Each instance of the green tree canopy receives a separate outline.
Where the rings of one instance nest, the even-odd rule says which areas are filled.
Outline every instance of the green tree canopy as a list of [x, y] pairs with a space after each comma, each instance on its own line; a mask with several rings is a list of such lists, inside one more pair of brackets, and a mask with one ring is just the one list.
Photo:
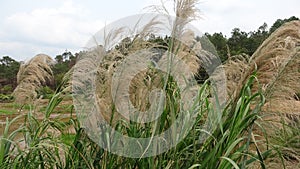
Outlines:
[[212, 35], [211, 35], [207, 33], [205, 34], [207, 38], [211, 41], [212, 45], [213, 43], [215, 47], [219, 56], [220, 57], [222, 62], [225, 62], [223, 61], [227, 60], [228, 55], [227, 51], [228, 53], [227, 46], [228, 41], [226, 37], [227, 36], [224, 36], [221, 32], [219, 33], [215, 33]]
[[285, 19], [277, 19], [273, 25], [271, 27], [269, 31], [269, 35], [270, 34], [272, 33], [282, 25], [287, 22], [289, 22], [294, 20], [298, 20], [300, 19], [294, 16], [289, 17], [291, 18]]
[[16, 82], [16, 76], [18, 72], [20, 65], [20, 63], [8, 56], [3, 56], [0, 60], [0, 76], [1, 82], [0, 86], [3, 85], [11, 85], [12, 88], [16, 87], [17, 83]]

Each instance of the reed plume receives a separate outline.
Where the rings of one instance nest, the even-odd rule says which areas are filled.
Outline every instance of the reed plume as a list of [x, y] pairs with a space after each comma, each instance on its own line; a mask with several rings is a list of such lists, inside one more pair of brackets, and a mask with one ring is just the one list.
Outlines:
[[34, 100], [37, 99], [37, 90], [48, 82], [51, 82], [53, 79], [53, 73], [51, 67], [54, 63], [53, 59], [49, 56], [44, 54], [39, 54], [34, 57], [28, 61], [21, 64], [17, 75], [17, 81], [18, 85], [14, 91], [13, 94], [15, 101], [16, 102], [20, 104], [30, 103]]

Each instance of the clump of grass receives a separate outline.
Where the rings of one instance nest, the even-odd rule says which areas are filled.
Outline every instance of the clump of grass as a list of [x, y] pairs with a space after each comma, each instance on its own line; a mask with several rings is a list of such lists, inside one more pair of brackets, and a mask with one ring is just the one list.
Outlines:
[[283, 119], [281, 125], [282, 123], [282, 128], [276, 131], [275, 130], [275, 134], [270, 136], [270, 142], [273, 143], [269, 146], [272, 146], [275, 151], [276, 149], [277, 156], [271, 158], [273, 161], [272, 163], [271, 161], [269, 166], [278, 166], [281, 162], [281, 166], [284, 168], [295, 168], [295, 166], [300, 166], [300, 125], [299, 121], [296, 121], [293, 125], [289, 124], [286, 124], [285, 120]]
[[[15, 118], [11, 121], [7, 121], [4, 132], [0, 139], [1, 141], [0, 149], [1, 163], [1, 167], [6, 168], [62, 168], [64, 165], [62, 160], [60, 160], [66, 151], [68, 147], [59, 136], [64, 133], [64, 131], [68, 124], [57, 119], [51, 119], [50, 116], [54, 109], [62, 100], [61, 91], [58, 91], [51, 99], [44, 113], [44, 119], [40, 120], [33, 114], [30, 109], [26, 115], [20, 115]], [[9, 130], [12, 125], [19, 119], [24, 119], [24, 123], [19, 126], [19, 128], [11, 132]]]
[[3, 133], [0, 138], [0, 160], [1, 168], [11, 168], [12, 164], [11, 157], [13, 156], [13, 152], [16, 146], [16, 142], [14, 141], [17, 134], [19, 132], [22, 130], [22, 127], [10, 133], [9, 134], [9, 129], [11, 125], [21, 117], [17, 117], [10, 121], [9, 122], [7, 118], [6, 120], [6, 124]]
[[[226, 76], [227, 82], [226, 80], [227, 87], [227, 91], [229, 96], [233, 96], [236, 95], [235, 91], [241, 80], [243, 80], [245, 73], [247, 73], [247, 72], [249, 68], [249, 62], [250, 56], [249, 56], [245, 54], [240, 54], [242, 55], [230, 56], [229, 56], [225, 63], [221, 66], [225, 70], [226, 74]], [[232, 99], [234, 98], [230, 98], [228, 99]]]
[[[205, 131], [203, 131], [203, 112], [207, 112], [213, 111], [211, 106], [205, 93], [205, 84], [202, 89], [200, 95], [205, 96], [201, 100], [201, 111], [204, 111], [198, 114], [197, 121], [192, 130], [185, 139], [172, 149], [162, 154], [152, 157], [138, 159], [134, 159], [122, 157], [112, 154], [91, 143], [85, 134], [80, 132], [76, 133], [82, 136], [76, 137], [75, 144], [76, 145], [80, 144], [79, 154], [84, 154], [84, 159], [98, 159], [90, 161], [89, 164], [99, 162], [95, 165], [104, 166], [107, 168], [117, 168], [121, 166], [125, 168], [186, 168], [190, 167], [207, 168], [230, 168], [228, 167], [243, 168], [248, 166], [255, 161], [259, 161], [262, 167], [265, 167], [264, 160], [270, 152], [261, 152], [258, 147], [255, 140], [253, 140], [252, 126], [259, 116], [259, 111], [264, 102], [264, 98], [259, 92], [252, 95], [250, 87], [252, 84], [254, 77], [252, 77], [249, 82], [244, 87], [237, 104], [232, 104], [222, 112], [222, 119], [216, 130], [212, 133], [208, 133], [211, 135], [204, 143], [201, 137]], [[131, 136], [147, 136], [151, 132], [149, 128], [145, 128], [134, 123], [129, 123], [122, 127], [120, 125], [117, 129], [126, 131]], [[92, 147], [99, 153], [89, 150], [93, 154], [88, 154], [86, 151], [90, 145]], [[255, 146], [258, 153], [253, 153], [250, 149], [251, 146]], [[165, 119], [161, 119], [161, 124], [164, 124]], [[259, 99], [257, 104], [253, 104], [257, 101], [257, 97]], [[88, 155], [93, 157], [85, 157]], [[84, 160], [80, 161], [84, 164]]]
[[[257, 77], [259, 80], [259, 84], [257, 83], [254, 85], [253, 90], [257, 90], [262, 88], [267, 100], [271, 105], [266, 106], [265, 108], [270, 110], [271, 113], [274, 109], [285, 113], [289, 113], [293, 111], [297, 111], [296, 109], [287, 111], [281, 111], [286, 107], [276, 104], [276, 100], [280, 100], [280, 102], [295, 100], [294, 104], [297, 104], [295, 96], [300, 89], [298, 84], [300, 75], [299, 69], [300, 57], [300, 52], [299, 48], [300, 38], [299, 30], [300, 22], [298, 21], [293, 21], [285, 24], [270, 35], [270, 37], [266, 40], [263, 43], [257, 50], [250, 59], [250, 68], [244, 75], [245, 80], [255, 70], [257, 70]], [[243, 78], [240, 84], [243, 85]], [[275, 104], [271, 104], [273, 100]]]
[[[216, 111], [209, 101], [209, 90], [207, 82], [199, 91], [199, 98], [197, 106], [198, 113], [196, 118], [196, 122], [193, 126], [191, 131], [187, 135], [178, 145], [166, 152], [159, 155], [140, 159], [122, 157], [111, 153], [100, 147], [89, 138], [86, 133], [77, 120], [72, 118], [68, 124], [74, 126], [76, 134], [66, 140], [67, 135], [64, 135], [64, 129], [67, 124], [59, 121], [59, 119], [48, 119], [55, 108], [61, 102], [60, 92], [55, 93], [48, 106], [45, 112], [45, 119], [39, 121], [29, 112], [25, 117], [26, 123], [12, 133], [8, 133], [9, 126], [14, 123], [17, 118], [7, 123], [5, 131], [1, 139], [0, 153], [2, 168], [121, 168], [223, 168], [243, 168], [249, 166], [255, 161], [259, 161], [260, 165], [264, 167], [264, 160], [267, 156], [269, 152], [261, 152], [253, 137], [252, 127], [259, 116], [259, 111], [264, 102], [264, 97], [259, 93], [251, 94], [251, 87], [255, 78], [253, 76], [249, 81], [242, 89], [238, 102], [229, 104], [228, 107], [221, 112], [222, 116], [221, 120], [213, 132], [203, 131], [203, 124], [206, 117], [205, 113]], [[151, 135], [151, 128], [133, 123], [125, 123], [121, 122], [116, 126], [116, 130], [126, 132], [131, 136], [147, 136]], [[162, 131], [168, 119], [161, 118]], [[207, 140], [202, 139], [205, 134], [210, 134]], [[251, 151], [250, 146], [256, 147], [256, 152]], [[22, 138], [15, 137], [21, 133]]]
[[37, 100], [37, 93], [38, 89], [48, 81], [52, 81], [51, 80], [53, 77], [51, 66], [54, 62], [52, 58], [51, 57], [44, 54], [38, 54], [30, 60], [26, 62], [21, 64], [17, 76], [17, 81], [18, 85], [14, 91], [13, 94], [16, 103], [22, 104], [27, 103], [32, 103], [36, 98]]
[[[239, 77], [235, 79], [228, 79], [229, 88], [233, 88], [233, 99], [238, 98], [236, 96], [249, 77], [256, 70], [258, 82], [253, 84], [253, 91], [263, 90], [262, 91], [266, 98], [266, 102], [262, 109], [262, 122], [261, 124], [268, 134], [268, 137], [273, 137], [277, 135], [278, 129], [283, 130], [288, 124], [291, 128], [295, 122], [299, 121], [299, 114], [300, 106], [297, 94], [300, 90], [299, 86], [300, 74], [299, 70], [300, 60], [300, 50], [299, 46], [300, 42], [300, 36], [299, 31], [300, 21], [293, 21], [283, 25], [268, 37], [250, 58], [243, 61], [239, 60], [235, 61], [230, 60], [225, 65], [225, 69], [232, 74], [230, 76]], [[270, 143], [261, 143], [264, 144], [269, 144], [273, 146], [277, 144], [276, 142]]]

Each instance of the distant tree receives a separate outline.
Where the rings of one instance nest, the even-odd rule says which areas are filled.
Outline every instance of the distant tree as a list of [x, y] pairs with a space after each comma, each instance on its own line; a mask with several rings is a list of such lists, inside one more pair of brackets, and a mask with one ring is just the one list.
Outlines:
[[128, 50], [132, 43], [132, 39], [129, 37], [124, 38], [118, 45], [116, 45], [115, 49], [119, 50], [122, 54], [126, 56], [127, 54], [128, 56]]
[[75, 53], [75, 55], [70, 55], [69, 57], [68, 64], [69, 68], [72, 68], [76, 63], [76, 61], [79, 55], [78, 53]]
[[77, 58], [79, 54], [77, 53], [76, 52], [75, 56], [69, 51], [66, 50], [65, 52], [60, 55], [58, 55], [55, 57], [56, 63], [52, 68], [54, 76], [54, 84], [50, 86], [53, 89], [57, 88], [57, 87], [61, 82], [65, 74], [74, 66], [76, 62], [76, 58]]
[[211, 35], [207, 33], [205, 34], [210, 41], [214, 46], [217, 51], [218, 54], [222, 62], [225, 62], [223, 61], [227, 60], [227, 55], [228, 57], [227, 50], [227, 39], [221, 32], [219, 33], [215, 33], [212, 35]]
[[55, 58], [55, 60], [58, 64], [63, 63], [64, 60], [62, 55], [57, 55]]
[[82, 51], [73, 55], [71, 51], [65, 50], [62, 54], [56, 55], [55, 59], [56, 63], [52, 66], [52, 69], [54, 77], [54, 82], [52, 83], [47, 83], [47, 87], [48, 86], [53, 90], [55, 90], [61, 82], [66, 73], [75, 65], [77, 59], [81, 53], [84, 53], [84, 51]]
[[159, 37], [161, 36], [156, 36], [153, 34], [151, 34], [148, 40], [148, 42], [159, 45], [163, 46], [167, 46], [169, 44], [167, 44], [170, 38], [171, 37], [165, 36], [165, 38]]
[[0, 74], [1, 84], [4, 85], [11, 85], [12, 88], [15, 88], [17, 84], [17, 81], [16, 76], [18, 72], [20, 65], [20, 63], [8, 56], [3, 56], [1, 60], [0, 58]]
[[68, 60], [72, 57], [73, 57], [73, 55], [70, 51], [66, 50], [65, 51], [62, 55], [63, 59], [63, 61], [67, 61]]
[[271, 27], [269, 31], [269, 35], [270, 34], [272, 33], [282, 25], [287, 22], [289, 22], [294, 20], [298, 20], [300, 19], [294, 16], [293, 16], [287, 19], [282, 19], [284, 20], [280, 19], [277, 19], [273, 25]]
[[259, 32], [267, 32], [267, 27], [268, 27], [267, 23], [263, 23], [263, 25], [261, 25], [258, 29]]
[[240, 30], [239, 28], [234, 28], [231, 33], [231, 37], [228, 40], [228, 44], [230, 51], [230, 55], [237, 55], [243, 53], [249, 54], [249, 50], [247, 49], [248, 41], [248, 33], [245, 32]]
[[269, 33], [267, 29], [268, 27], [266, 23], [265, 23], [259, 27], [257, 31], [250, 32], [248, 33], [249, 37], [248, 38], [248, 42], [246, 48], [248, 49], [248, 53], [247, 54], [251, 56], [263, 42], [269, 35]]

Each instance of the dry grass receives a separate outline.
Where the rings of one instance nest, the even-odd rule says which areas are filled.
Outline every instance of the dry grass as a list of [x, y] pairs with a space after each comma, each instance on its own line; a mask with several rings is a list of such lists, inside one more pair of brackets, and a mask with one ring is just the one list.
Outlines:
[[[266, 40], [263, 43], [252, 56], [248, 59], [244, 56], [235, 56], [229, 59], [224, 66], [226, 71], [229, 94], [231, 94], [235, 91], [240, 91], [240, 88], [249, 77], [251, 75], [256, 71], [258, 82], [260, 83], [255, 83], [252, 89], [253, 91], [262, 90], [262, 91], [266, 97], [267, 102], [264, 108], [264, 112], [272, 112], [276, 110], [279, 113], [292, 113], [300, 115], [299, 108], [291, 109], [294, 107], [298, 107], [299, 104], [300, 80], [300, 21], [293, 21], [285, 24], [276, 31]], [[276, 100], [280, 100], [282, 102], [293, 102], [293, 106], [285, 107], [289, 104], [273, 104]]]
[[[300, 21], [293, 21], [285, 24], [269, 36], [257, 50], [249, 59], [235, 59], [230, 58], [224, 66], [226, 71], [228, 90], [230, 94], [234, 93], [233, 99], [238, 95], [237, 91], [240, 91], [241, 87], [252, 74], [256, 71], [258, 82], [253, 85], [252, 90], [255, 91], [262, 90], [266, 98], [266, 102], [262, 109], [262, 113], [263, 119], [262, 124], [267, 132], [267, 134], [271, 137], [279, 133], [277, 132], [284, 129], [283, 124], [299, 129], [300, 111], [300, 101], [299, 101], [300, 85]], [[286, 164], [291, 165], [292, 168], [299, 167], [299, 159], [300, 154], [297, 152], [289, 151], [289, 153], [296, 157], [294, 161], [286, 160]], [[270, 162], [271, 168], [279, 165], [280, 160], [276, 159], [275, 162]]]
[[[197, 73], [200, 61], [196, 53], [190, 49], [201, 50], [201, 45], [195, 42], [195, 36], [193, 32], [185, 28], [185, 25], [197, 18], [199, 10], [196, 8], [197, 0], [186, 1], [180, 0], [175, 2], [174, 10], [176, 14], [176, 18], [174, 22], [170, 23], [172, 28], [171, 33], [172, 37], [171, 42], [165, 42], [168, 46], [163, 46], [146, 40], [151, 34], [159, 30], [162, 26], [162, 24], [167, 24], [159, 21], [157, 17], [153, 17], [149, 22], [143, 26], [139, 33], [134, 29], [129, 31], [130, 32], [138, 33], [135, 35], [129, 36], [130, 40], [124, 41], [118, 44], [118, 48], [111, 48], [111, 43], [124, 36], [125, 33], [129, 33], [127, 28], [118, 28], [109, 32], [105, 32], [106, 36], [104, 42], [103, 47], [97, 47], [86, 53], [87, 55], [82, 57], [77, 64], [77, 66], [84, 67], [87, 69], [82, 72], [75, 72], [73, 76], [88, 77], [83, 74], [94, 70], [91, 68], [97, 68], [96, 72], [96, 100], [103, 116], [108, 122], [114, 112], [114, 120], [118, 119], [119, 114], [113, 108], [113, 94], [111, 90], [113, 76], [115, 72], [123, 71], [122, 64], [127, 56], [134, 55], [139, 51], [146, 50], [150, 52], [149, 55], [151, 56], [160, 58], [170, 52], [174, 54], [186, 63], [189, 67], [192, 73]], [[133, 77], [127, 77], [130, 83], [130, 87], [129, 91], [130, 99], [135, 108], [145, 111], [149, 107], [149, 97], [150, 91], [156, 88], [162, 88], [162, 83], [163, 83], [159, 77], [158, 72], [154, 72], [150, 69], [144, 68], [146, 69]], [[91, 81], [91, 79], [81, 79], [81, 82], [73, 82], [78, 84], [78, 86], [85, 86], [87, 81]], [[134, 65], [130, 65], [125, 67], [128, 69], [133, 69]], [[163, 5], [162, 8], [166, 8]], [[137, 66], [140, 63], [136, 63]], [[119, 92], [118, 95], [122, 95]]]
[[[237, 95], [237, 87], [242, 80], [249, 69], [249, 58], [251, 57], [245, 54], [240, 54], [242, 55], [230, 56], [228, 59], [222, 66], [223, 69], [225, 70], [226, 76], [227, 89], [228, 97], [235, 96]], [[228, 99], [232, 99], [234, 98], [230, 98]]]
[[30, 60], [20, 65], [20, 67], [19, 71], [17, 75], [17, 81], [18, 85], [14, 91], [13, 94], [15, 98], [16, 103], [22, 104], [27, 103], [32, 103], [37, 97], [37, 91], [41, 86], [46, 84], [46, 82], [52, 81], [53, 77], [51, 66], [54, 62], [52, 58], [51, 57], [44, 54], [38, 54]]
[[[261, 88], [265, 94], [267, 101], [267, 103], [263, 110], [266, 113], [274, 113], [280, 116], [284, 116], [293, 114], [294, 118], [299, 118], [300, 114], [298, 93], [300, 92], [300, 30], [300, 21], [294, 21], [285, 24], [273, 33], [259, 48], [253, 55], [251, 59], [250, 69], [246, 75], [247, 76], [256, 69], [259, 82], [260, 83], [253, 86], [253, 90], [257, 90]], [[290, 118], [285, 118], [287, 123], [291, 123]], [[281, 104], [277, 104], [278, 100], [280, 100]]]

